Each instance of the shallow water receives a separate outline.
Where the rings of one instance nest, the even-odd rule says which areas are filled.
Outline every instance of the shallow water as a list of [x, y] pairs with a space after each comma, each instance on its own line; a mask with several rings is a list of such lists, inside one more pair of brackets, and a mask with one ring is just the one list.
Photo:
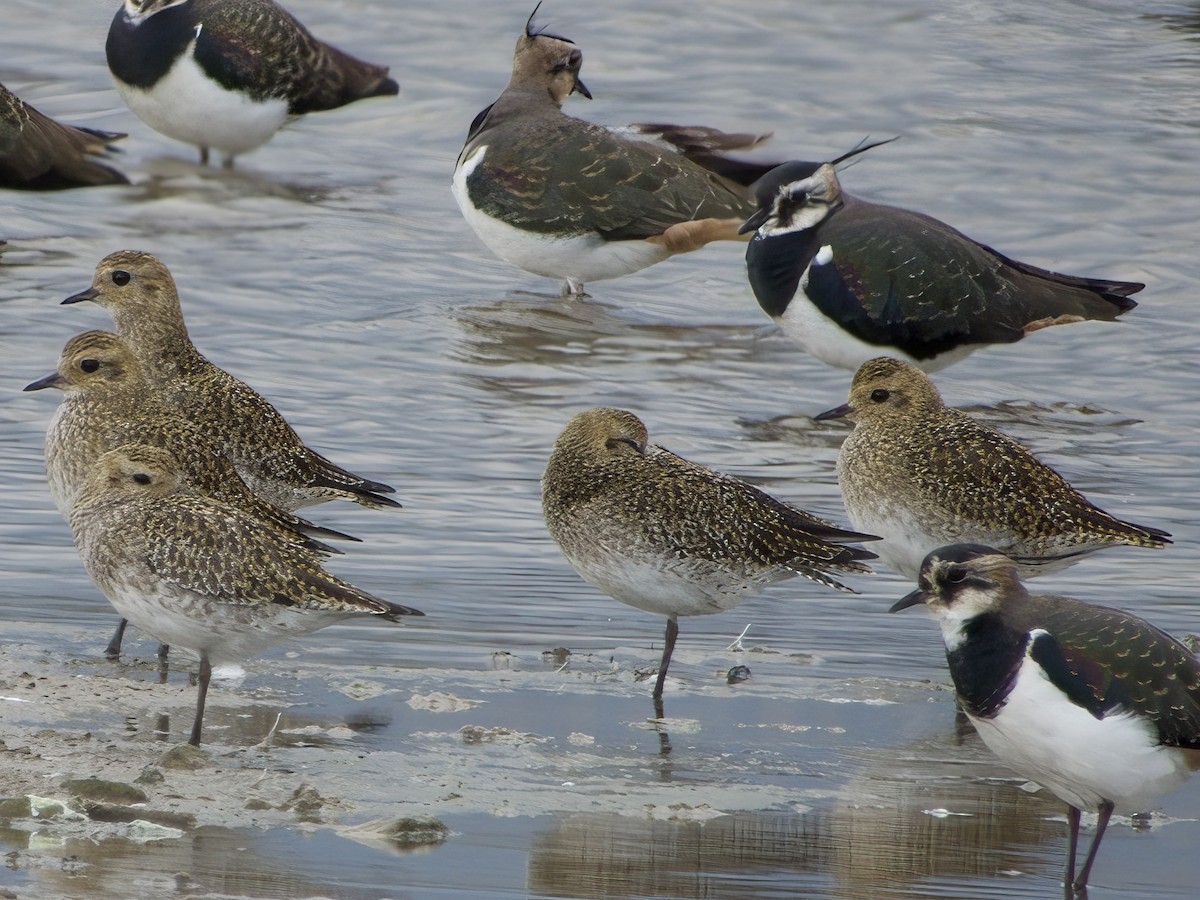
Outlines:
[[[67, 668], [83, 679], [152, 680], [147, 670], [98, 661], [114, 616], [85, 576], [41, 477], [41, 438], [56, 398], [19, 389], [49, 371], [71, 334], [110, 325], [102, 309], [56, 305], [88, 284], [96, 261], [117, 248], [156, 252], [175, 273], [194, 340], [210, 357], [269, 396], [312, 445], [349, 468], [396, 485], [405, 510], [389, 513], [328, 504], [313, 517], [365, 539], [330, 567], [369, 590], [424, 609], [429, 617], [398, 632], [368, 623], [331, 629], [248, 662], [246, 680], [213, 691], [252, 698], [251, 706], [212, 709], [213, 742], [236, 751], [218, 764], [240, 766], [282, 710], [284, 730], [310, 728], [271, 752], [266, 769], [305, 772], [344, 802], [319, 823], [264, 827], [205, 825], [169, 841], [71, 836], [57, 844], [2, 830], [0, 888], [22, 896], [234, 896], [1057, 897], [1066, 828], [1059, 803], [1023, 793], [972, 735], [957, 731], [937, 630], [920, 614], [883, 614], [910, 586], [891, 575], [855, 579], [856, 597], [786, 582], [729, 614], [684, 621], [666, 704], [671, 754], [663, 756], [646, 685], [631, 674], [656, 663], [663, 622], [602, 597], [567, 567], [541, 525], [537, 484], [554, 436], [574, 411], [603, 403], [637, 411], [659, 444], [843, 521], [833, 466], [844, 427], [808, 418], [843, 401], [849, 377], [805, 357], [770, 327], [749, 293], [739, 247], [715, 247], [591, 289], [587, 303], [560, 302], [555, 284], [493, 260], [465, 225], [449, 193], [450, 172], [470, 119], [502, 89], [526, 7], [450, 1], [428, 9], [364, 0], [289, 5], [318, 35], [392, 67], [403, 94], [296, 122], [229, 173], [196, 167], [193, 150], [153, 133], [125, 111], [104, 70], [103, 38], [114, 3], [71, 0], [50, 17], [43, 2], [8, 0], [0, 40], [0, 80], [49, 115], [130, 134], [119, 160], [135, 186], [41, 195], [0, 192], [0, 350], [3, 354], [0, 611], [7, 657], [38, 647], [26, 670]], [[1176, 633], [1200, 630], [1194, 599], [1197, 521], [1194, 288], [1197, 279], [1200, 14], [1194, 4], [903, 2], [646, 4], [617, 0], [601, 6], [552, 2], [540, 18], [581, 45], [592, 103], [573, 98], [571, 112], [603, 123], [670, 120], [776, 133], [762, 156], [831, 158], [865, 137], [903, 135], [844, 174], [850, 192], [926, 211], [1016, 257], [1057, 270], [1147, 282], [1140, 306], [1119, 325], [1085, 324], [1042, 331], [1016, 346], [980, 352], [936, 378], [947, 397], [1027, 442], [1109, 511], [1174, 533], [1168, 551], [1114, 550], [1038, 585], [1131, 609]], [[1111, 830], [1093, 878], [1092, 898], [1194, 896], [1200, 781], [1165, 799], [1156, 828]], [[442, 818], [454, 833], [441, 847], [405, 854], [348, 838], [339, 830], [375, 816], [418, 809]], [[157, 707], [98, 709], [68, 726], [135, 744], [156, 740]], [[406, 701], [435, 690], [487, 702], [459, 713], [413, 710]], [[464, 724], [534, 736], [473, 747], [457, 734]], [[179, 699], [164, 743], [181, 741], [191, 700], [178, 658]], [[6, 699], [0, 728], [37, 725]], [[751, 681], [727, 687], [722, 673], [737, 662], [752, 667]], [[563, 673], [541, 653], [559, 646], [575, 654]], [[345, 686], [358, 679], [380, 686], [369, 700]], [[745, 653], [724, 650], [749, 622]]]

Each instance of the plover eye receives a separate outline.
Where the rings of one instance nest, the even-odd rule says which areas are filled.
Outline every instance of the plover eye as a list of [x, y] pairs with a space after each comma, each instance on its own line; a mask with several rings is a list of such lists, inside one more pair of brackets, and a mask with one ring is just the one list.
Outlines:
[[145, 473], [136, 473], [132, 475], [133, 481], [141, 485], [147, 485], [151, 484], [152, 480], [151, 476]]
[[882, 403], [889, 399], [890, 395], [889, 391], [885, 389], [876, 389], [871, 392], [870, 397], [871, 400], [876, 403]]
[[608, 438], [607, 445], [608, 449], [617, 450], [622, 444], [632, 448], [640, 454], [643, 453], [643, 449], [638, 442], [633, 439], [625, 437]]
[[967, 573], [965, 569], [956, 566], [949, 569], [946, 576], [946, 582], [953, 584], [959, 584], [965, 581], [967, 577]]
[[121, 270], [116, 270], [111, 275], [112, 282], [118, 286], [124, 286], [129, 283], [131, 276], [127, 271]]
[[98, 370], [100, 366], [99, 361], [93, 358], [85, 358], [79, 362], [79, 368], [86, 373], [92, 373]]

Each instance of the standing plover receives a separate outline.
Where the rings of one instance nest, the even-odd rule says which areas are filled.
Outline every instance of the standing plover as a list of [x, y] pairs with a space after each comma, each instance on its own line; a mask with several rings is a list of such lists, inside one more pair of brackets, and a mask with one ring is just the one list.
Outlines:
[[388, 485], [356, 476], [307, 447], [275, 408], [252, 388], [210, 362], [192, 344], [185, 325], [175, 284], [168, 269], [155, 256], [137, 251], [119, 251], [104, 258], [96, 268], [91, 287], [62, 301], [66, 303], [94, 301], [107, 308], [123, 341], [129, 346], [162, 396], [209, 433], [213, 442], [219, 444], [252, 490], [265, 501], [285, 509], [294, 509], [336, 498], [348, 499], [369, 507], [400, 506], [381, 494], [395, 491]]
[[[294, 534], [298, 543], [320, 552], [338, 552], [310, 535], [351, 540], [358, 539], [321, 526], [267, 503], [255, 496], [205, 430], [174, 408], [159, 401], [135, 357], [116, 334], [94, 330], [75, 336], [65, 345], [55, 372], [25, 386], [26, 391], [56, 388], [66, 394], [48, 428], [45, 443], [46, 474], [51, 494], [60, 512], [66, 519], [96, 460], [106, 452], [134, 441], [164, 448], [174, 454], [186, 483], [198, 493], [239, 507]], [[105, 656], [116, 660], [120, 654], [126, 623], [122, 619], [105, 650]]]
[[937, 546], [962, 542], [985, 543], [1016, 559], [1026, 576], [1056, 571], [1099, 549], [1120, 545], [1160, 548], [1170, 542], [1168, 532], [1118, 519], [1088, 501], [1063, 478], [1016, 441], [943, 404], [936, 388], [922, 370], [894, 358], [880, 357], [862, 364], [851, 383], [849, 403], [816, 416], [818, 420], [849, 416], [856, 425], [842, 445], [837, 462], [838, 479], [852, 526], [884, 538], [875, 548], [882, 560], [909, 578], [915, 577], [924, 556]]
[[212, 664], [237, 662], [271, 643], [321, 628], [359, 613], [392, 619], [404, 615], [422, 615], [421, 611], [379, 599], [323, 571], [320, 555], [299, 545], [292, 533], [228, 504], [190, 492], [170, 451], [135, 443], [109, 451], [96, 462], [69, 515], [76, 544], [89, 575], [121, 615], [165, 643], [197, 652], [200, 658], [198, 702], [189, 742], [198, 747]]
[[798, 575], [839, 590], [850, 590], [827, 574], [831, 571], [865, 573], [871, 570], [861, 562], [875, 555], [850, 544], [875, 538], [846, 530], [776, 499], [739, 479], [699, 466], [649, 442], [645, 425], [629, 411], [599, 407], [574, 416], [558, 437], [542, 479], [543, 514], [549, 531], [568, 561], [582, 577], [619, 601], [668, 618], [665, 642], [653, 696], [660, 698], [678, 631], [677, 617], [718, 613], [736, 606], [772, 583]]

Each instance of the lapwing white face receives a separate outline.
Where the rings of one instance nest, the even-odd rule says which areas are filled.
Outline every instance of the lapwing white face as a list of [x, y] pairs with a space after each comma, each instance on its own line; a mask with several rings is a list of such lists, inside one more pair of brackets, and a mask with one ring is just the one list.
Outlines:
[[815, 228], [841, 205], [840, 186], [832, 164], [824, 164], [810, 176], [781, 185], [777, 191], [769, 213], [758, 229], [760, 235], [767, 237], [797, 232]]
[[192, 0], [124, 0], [124, 6], [125, 18], [132, 23], [136, 24], [161, 11], [190, 2]]
[[977, 545], [955, 545], [934, 550], [924, 559], [918, 581], [919, 588], [895, 604], [890, 611], [894, 612], [922, 602], [942, 628], [944, 640], [948, 650], [954, 650], [963, 640], [962, 632], [966, 623], [984, 614], [996, 611], [1008, 589], [1022, 590], [1016, 575], [1016, 566], [1009, 558], [990, 548]]

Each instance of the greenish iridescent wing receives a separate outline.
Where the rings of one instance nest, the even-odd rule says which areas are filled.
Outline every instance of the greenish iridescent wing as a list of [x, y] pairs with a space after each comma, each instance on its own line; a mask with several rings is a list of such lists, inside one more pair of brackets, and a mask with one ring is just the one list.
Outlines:
[[702, 218], [743, 218], [755, 209], [748, 191], [693, 163], [668, 145], [628, 137], [602, 127], [565, 117], [537, 123], [536, 128], [520, 121], [518, 134], [506, 134], [507, 126], [481, 130], [477, 142], [489, 146], [482, 162], [467, 182], [473, 201], [480, 209], [518, 228], [543, 233], [598, 234], [606, 240], [642, 239], [658, 235], [676, 223]]
[[[1181, 643], [1158, 628], [1118, 609], [1047, 602], [1037, 619], [1049, 636], [1036, 639], [1030, 650], [1046, 670], [1048, 675], [1072, 700], [1098, 717], [1127, 709], [1150, 718], [1158, 727], [1162, 743], [1200, 750], [1200, 661]], [[1047, 597], [1048, 601], [1064, 599]]]
[[921, 214], [846, 198], [846, 206], [829, 217], [820, 227], [818, 243], [832, 247], [832, 259], [822, 265], [820, 253], [813, 262], [806, 293], [827, 316], [853, 324], [856, 333], [873, 343], [894, 343], [920, 359], [961, 343], [1017, 342], [1023, 335], [1023, 313], [1010, 283], [1000, 276], [1000, 261], [954, 229]]

